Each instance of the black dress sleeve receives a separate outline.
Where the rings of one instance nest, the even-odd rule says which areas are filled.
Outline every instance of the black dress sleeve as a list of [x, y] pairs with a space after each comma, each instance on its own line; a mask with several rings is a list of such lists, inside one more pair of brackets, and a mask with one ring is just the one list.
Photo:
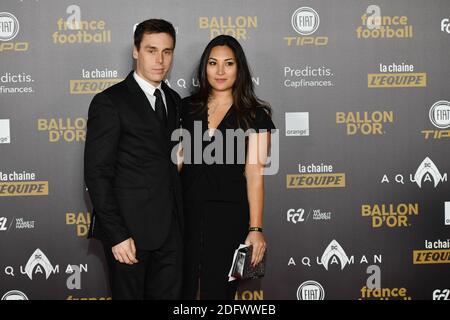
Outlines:
[[270, 130], [275, 129], [277, 129], [276, 128], [271, 118], [264, 108], [260, 107], [258, 107], [254, 118], [253, 121], [251, 128], [252, 129], [259, 133], [260, 132], [270, 132]]

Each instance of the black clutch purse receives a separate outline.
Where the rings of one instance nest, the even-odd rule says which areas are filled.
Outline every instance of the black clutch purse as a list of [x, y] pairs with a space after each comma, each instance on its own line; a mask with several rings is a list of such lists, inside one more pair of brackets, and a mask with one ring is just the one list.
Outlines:
[[231, 269], [229, 275], [229, 281], [232, 281], [236, 279], [244, 280], [245, 279], [256, 279], [265, 276], [265, 268], [266, 252], [265, 252], [262, 260], [256, 266], [252, 266], [251, 263], [252, 254], [253, 250], [253, 246], [241, 245], [235, 252]]

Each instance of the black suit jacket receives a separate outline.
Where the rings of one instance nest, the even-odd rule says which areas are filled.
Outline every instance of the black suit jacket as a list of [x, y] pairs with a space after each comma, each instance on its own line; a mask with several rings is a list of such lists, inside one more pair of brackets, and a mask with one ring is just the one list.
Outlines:
[[170, 142], [170, 135], [180, 124], [181, 97], [163, 82], [162, 87], [165, 94], [168, 113], [168, 123], [167, 128], [161, 123], [146, 96], [135, 80], [132, 71], [125, 80], [94, 96], [89, 109], [84, 159], [85, 182], [93, 205], [93, 215], [89, 235], [99, 239], [112, 247], [132, 236], [139, 250], [152, 250], [161, 246], [167, 237], [172, 220], [175, 218], [182, 228], [182, 210], [181, 187], [176, 166], [171, 159], [171, 151], [177, 142]]

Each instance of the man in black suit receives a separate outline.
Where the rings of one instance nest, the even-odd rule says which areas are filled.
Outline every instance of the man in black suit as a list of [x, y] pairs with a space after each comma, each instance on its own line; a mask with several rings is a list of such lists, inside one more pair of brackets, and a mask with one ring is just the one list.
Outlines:
[[94, 96], [89, 109], [84, 164], [85, 181], [93, 206], [93, 216], [89, 234], [102, 241], [109, 269], [112, 294], [113, 299], [178, 299], [180, 290], [182, 267], [182, 243], [181, 238], [182, 222], [181, 189], [176, 164], [171, 161], [171, 151], [175, 144], [171, 139], [171, 133], [180, 126], [180, 96], [166, 85], [163, 80], [171, 66], [176, 37], [172, 23], [158, 19], [151, 19], [138, 24], [134, 34], [133, 57], [136, 61], [136, 70], [131, 72], [125, 80]]

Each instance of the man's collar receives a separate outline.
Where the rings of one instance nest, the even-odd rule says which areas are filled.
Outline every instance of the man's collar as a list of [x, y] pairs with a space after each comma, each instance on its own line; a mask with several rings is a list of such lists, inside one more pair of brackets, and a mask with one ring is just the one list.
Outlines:
[[162, 90], [161, 81], [157, 87], [156, 87], [140, 76], [139, 76], [137, 72], [135, 71], [133, 74], [133, 76], [136, 81], [143, 91], [148, 94], [153, 95], [155, 90], [157, 89]]

